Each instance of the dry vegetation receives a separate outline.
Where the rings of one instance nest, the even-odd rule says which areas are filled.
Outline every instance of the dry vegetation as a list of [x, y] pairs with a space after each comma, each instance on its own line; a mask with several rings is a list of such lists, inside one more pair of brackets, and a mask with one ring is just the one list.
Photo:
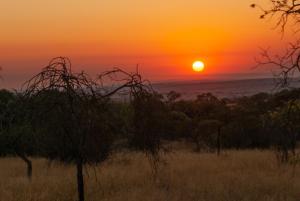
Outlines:
[[[255, 151], [227, 151], [220, 156], [208, 153], [200, 154], [187, 151], [179, 151], [164, 156], [166, 164], [161, 165], [158, 175], [158, 179], [153, 179], [150, 166], [144, 155], [136, 153], [128, 153], [116, 154], [100, 168], [88, 168], [85, 172], [86, 176], [86, 193], [88, 201], [107, 200], [115, 201], [132, 200], [151, 200], [206, 201], [251, 201], [255, 200], [272, 201], [280, 201], [299, 200], [300, 194], [300, 172], [298, 167], [294, 168], [290, 165], [278, 166], [273, 153], [268, 151]], [[0, 160], [0, 199], [7, 201], [71, 201], [76, 200], [77, 196], [76, 182], [74, 177], [75, 167], [58, 164], [49, 165], [47, 161], [40, 159], [33, 160], [34, 169], [31, 183], [26, 178], [22, 161], [16, 158], [5, 158]]]

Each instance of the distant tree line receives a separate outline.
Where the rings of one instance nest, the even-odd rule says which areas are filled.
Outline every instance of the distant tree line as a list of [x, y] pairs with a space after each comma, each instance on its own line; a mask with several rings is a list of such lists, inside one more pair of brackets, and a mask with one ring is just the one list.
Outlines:
[[195, 150], [214, 151], [220, 153], [221, 148], [239, 149], [260, 148], [266, 149], [269, 148], [275, 148], [280, 151], [284, 150], [286, 156], [290, 150], [293, 155], [295, 152], [296, 144], [299, 139], [300, 108], [300, 104], [299, 100], [300, 96], [299, 89], [293, 90], [284, 90], [274, 94], [262, 93], [247, 97], [234, 98], [230, 99], [226, 98], [220, 99], [209, 93], [198, 95], [197, 99], [193, 100], [180, 100], [180, 95], [175, 92], [170, 92], [167, 97], [164, 103], [167, 108], [165, 128], [164, 139], [169, 140], [185, 140], [195, 143]]
[[101, 97], [99, 101], [89, 92], [79, 92], [77, 88], [69, 94], [69, 92], [57, 89], [48, 89], [44, 91], [32, 90], [34, 95], [27, 96], [28, 91], [18, 93], [2, 89], [0, 93], [1, 130], [0, 134], [1, 150], [1, 156], [14, 155], [23, 158], [27, 156], [44, 156], [50, 159], [58, 159], [63, 161], [84, 160], [81, 155], [89, 155], [95, 162], [105, 159], [111, 150], [123, 149], [142, 150], [149, 154], [157, 155], [159, 150], [163, 146], [162, 142], [185, 141], [193, 143], [195, 151], [215, 151], [219, 153], [222, 148], [237, 149], [260, 148], [267, 148], [290, 149], [294, 152], [299, 135], [300, 117], [300, 89], [283, 90], [274, 94], [260, 93], [252, 96], [235, 98], [219, 98], [209, 93], [199, 94], [195, 100], [183, 100], [180, 94], [172, 91], [165, 95], [141, 90], [132, 94], [131, 100], [125, 101], [107, 97]]

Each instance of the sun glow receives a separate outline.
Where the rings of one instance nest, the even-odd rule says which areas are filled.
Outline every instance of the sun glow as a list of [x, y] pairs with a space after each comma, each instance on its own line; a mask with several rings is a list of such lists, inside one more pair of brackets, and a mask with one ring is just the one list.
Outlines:
[[195, 61], [192, 66], [193, 70], [197, 72], [200, 72], [204, 70], [205, 66], [203, 62], [201, 61]]

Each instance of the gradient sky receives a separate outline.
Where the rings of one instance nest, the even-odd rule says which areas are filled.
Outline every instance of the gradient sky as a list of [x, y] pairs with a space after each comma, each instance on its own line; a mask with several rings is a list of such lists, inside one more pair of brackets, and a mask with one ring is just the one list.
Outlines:
[[[10, 87], [17, 87], [34, 73], [38, 72], [52, 58], [58, 56], [68, 56], [73, 62], [74, 70], [84, 70], [93, 74], [109, 69], [115, 66], [131, 71], [135, 69], [136, 64], [140, 64], [140, 71], [145, 77], [155, 81], [160, 80], [174, 80], [203, 79], [213, 76], [240, 74], [265, 74], [270, 71], [266, 69], [251, 69], [255, 65], [254, 57], [258, 55], [260, 47], [268, 47], [279, 48], [293, 36], [286, 35], [282, 40], [279, 31], [273, 29], [275, 22], [259, 20], [260, 11], [250, 8], [250, 3], [257, 3], [265, 5], [268, 0], [220, 0], [216, 1], [184, 0], [90, 0], [2, 0], [0, 4], [1, 9], [0, 16], [1, 31], [0, 36], [0, 66], [2, 66], [3, 86]], [[198, 59], [203, 60], [206, 64], [205, 72], [198, 74], [192, 71], [191, 66], [193, 61]]]

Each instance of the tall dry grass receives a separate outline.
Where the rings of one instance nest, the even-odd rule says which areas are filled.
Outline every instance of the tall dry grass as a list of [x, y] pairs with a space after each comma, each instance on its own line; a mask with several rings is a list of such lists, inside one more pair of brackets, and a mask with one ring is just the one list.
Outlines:
[[[88, 168], [85, 173], [86, 189], [86, 200], [91, 201], [105, 200], [114, 201], [166, 201], [170, 200], [179, 201], [294, 201], [300, 201], [300, 168], [287, 165], [279, 167], [273, 153], [266, 151], [228, 151], [219, 157], [214, 154], [199, 154], [186, 151], [180, 151], [164, 156], [166, 164], [160, 166], [157, 179], [153, 179], [151, 169], [147, 160], [142, 154], [134, 153], [115, 154], [112, 159], [105, 163], [102, 167]], [[28, 181], [25, 175], [25, 165], [18, 158], [6, 158], [0, 160], [0, 201], [73, 201], [77, 199], [75, 172], [74, 167], [55, 164], [49, 166], [48, 162], [42, 159], [33, 159], [33, 175], [32, 182]]]

